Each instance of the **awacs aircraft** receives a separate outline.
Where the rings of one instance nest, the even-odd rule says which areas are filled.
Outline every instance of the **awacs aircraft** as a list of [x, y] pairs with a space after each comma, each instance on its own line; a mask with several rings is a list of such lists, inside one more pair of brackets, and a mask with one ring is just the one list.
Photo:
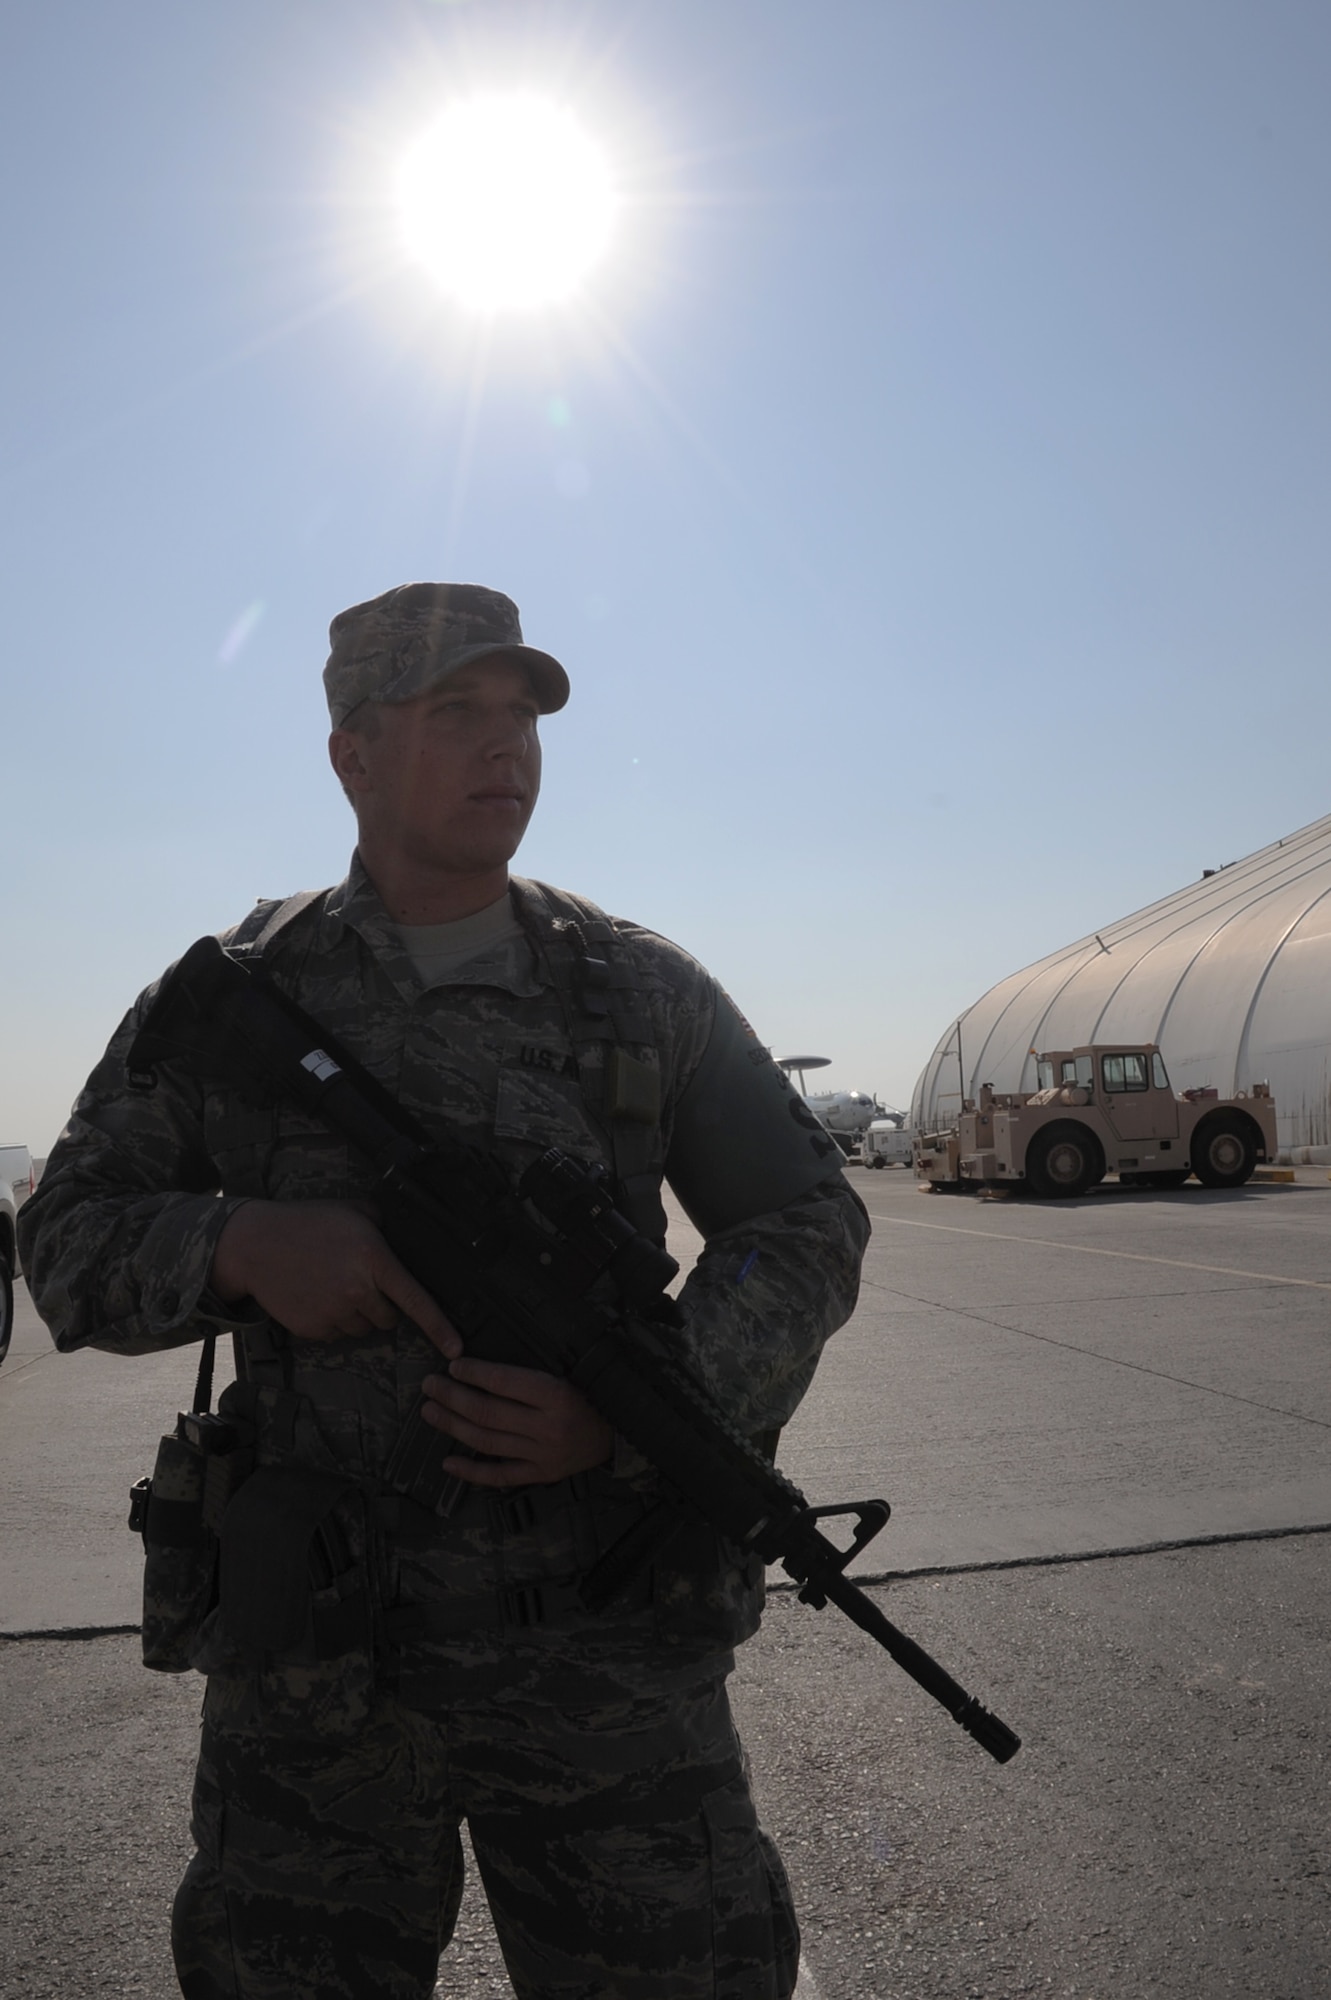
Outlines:
[[886, 1116], [886, 1109], [870, 1094], [854, 1091], [808, 1092], [804, 1072], [829, 1066], [831, 1059], [817, 1056], [799, 1056], [777, 1060], [779, 1066], [797, 1082], [797, 1087], [804, 1102], [817, 1116], [845, 1153], [850, 1154], [873, 1122]]

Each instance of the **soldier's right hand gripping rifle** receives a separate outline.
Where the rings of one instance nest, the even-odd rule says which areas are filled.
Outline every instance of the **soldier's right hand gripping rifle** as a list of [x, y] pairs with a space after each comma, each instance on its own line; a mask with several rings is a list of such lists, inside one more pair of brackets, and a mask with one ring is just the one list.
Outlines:
[[[746, 1555], [782, 1565], [815, 1609], [832, 1602], [873, 1638], [1000, 1763], [1020, 1748], [1020, 1738], [893, 1624], [843, 1572], [889, 1518], [882, 1499], [816, 1509], [730, 1422], [681, 1362], [669, 1335], [680, 1321], [667, 1287], [679, 1266], [616, 1210], [605, 1169], [549, 1148], [514, 1188], [498, 1160], [453, 1138], [434, 1138], [256, 964], [246, 965], [210, 936], [193, 945], [163, 983], [129, 1055], [131, 1071], [181, 1059], [197, 1074], [253, 1096], [293, 1099], [354, 1144], [372, 1166], [383, 1234], [399, 1259], [445, 1310], [471, 1354], [521, 1363], [567, 1377], [662, 1476], [671, 1494], [602, 1558], [581, 1585], [588, 1610], [607, 1606], [687, 1508], [694, 1510]], [[440, 1514], [450, 1511], [463, 1484], [442, 1470], [442, 1460], [459, 1450], [417, 1411], [400, 1438], [389, 1469], [389, 1483]], [[850, 1547], [841, 1549], [816, 1524], [837, 1515], [855, 1517]]]

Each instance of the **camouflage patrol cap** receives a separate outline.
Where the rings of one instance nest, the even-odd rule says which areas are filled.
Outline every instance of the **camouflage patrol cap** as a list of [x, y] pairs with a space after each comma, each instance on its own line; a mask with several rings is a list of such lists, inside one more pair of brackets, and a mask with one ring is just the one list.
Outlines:
[[397, 704], [414, 698], [472, 662], [498, 653], [512, 656], [528, 670], [543, 714], [559, 710], [568, 700], [569, 684], [564, 669], [551, 655], [523, 644], [518, 608], [508, 596], [479, 585], [418, 582], [402, 585], [339, 613], [330, 624], [331, 649], [323, 677], [332, 724], [338, 728], [363, 700]]

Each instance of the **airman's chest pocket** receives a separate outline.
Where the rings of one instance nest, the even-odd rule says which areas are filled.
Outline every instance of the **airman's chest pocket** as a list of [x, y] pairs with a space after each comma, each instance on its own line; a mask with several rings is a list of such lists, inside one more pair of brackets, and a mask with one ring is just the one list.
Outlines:
[[599, 1151], [599, 1145], [588, 1120], [575, 1062], [566, 1048], [525, 1042], [508, 1050], [498, 1074], [495, 1111], [495, 1135], [518, 1140], [541, 1149], [551, 1146], [582, 1153]]
[[216, 1167], [220, 1189], [227, 1195], [263, 1195], [265, 1169], [278, 1135], [277, 1107], [253, 1105], [230, 1091], [210, 1094], [205, 1105], [205, 1131], [209, 1154]]
[[210, 1098], [204, 1112], [209, 1153], [217, 1169], [219, 1186], [225, 1194], [280, 1198], [344, 1197], [353, 1178], [348, 1145], [333, 1132], [295, 1107], [280, 1104], [261, 1107], [229, 1091]]

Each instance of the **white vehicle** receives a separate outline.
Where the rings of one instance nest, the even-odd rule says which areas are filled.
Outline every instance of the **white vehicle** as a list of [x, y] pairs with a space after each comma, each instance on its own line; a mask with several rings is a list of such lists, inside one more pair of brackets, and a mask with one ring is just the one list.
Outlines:
[[0, 1362], [5, 1358], [12, 1336], [14, 1305], [14, 1277], [17, 1267], [15, 1231], [17, 1210], [32, 1192], [33, 1170], [31, 1156], [26, 1146], [0, 1146]]
[[861, 1153], [865, 1165], [871, 1168], [881, 1169], [891, 1165], [910, 1165], [912, 1158], [913, 1134], [906, 1124], [905, 1114], [889, 1112], [874, 1119], [861, 1138]]

